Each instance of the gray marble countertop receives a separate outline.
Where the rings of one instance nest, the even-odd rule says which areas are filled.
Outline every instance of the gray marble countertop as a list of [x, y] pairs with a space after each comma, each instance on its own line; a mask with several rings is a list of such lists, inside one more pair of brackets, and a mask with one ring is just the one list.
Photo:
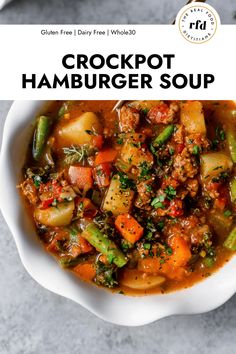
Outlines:
[[[143, 354], [147, 353], [154, 354], [229, 354], [236, 353], [236, 340], [235, 336], [236, 324], [236, 296], [216, 310], [206, 314], [191, 316], [176, 316], [164, 319], [145, 327], [133, 328], [115, 326], [100, 320], [78, 305], [71, 301], [51, 293], [40, 286], [27, 274], [21, 263], [11, 234], [0, 213], [0, 350], [0, 354], [67, 354], [72, 353], [83, 354], [87, 353], [94, 354], [106, 353], [119, 354]], [[151, 0], [147, 1], [141, 0], [34, 0], [15, 0], [0, 12], [0, 24], [23, 23], [169, 23], [185, 1], [179, 0]], [[236, 23], [235, 13], [236, 7], [235, 0], [213, 0], [208, 2], [213, 5], [219, 13], [223, 23]], [[12, 102], [0, 101], [0, 145], [2, 136], [3, 122]]]
[[[171, 22], [179, 10], [188, 0], [151, 0], [147, 1], [143, 0], [55, 0], [14, 0], [0, 12], [0, 24], [19, 23], [57, 23], [61, 24], [68, 23], [77, 24], [119, 23], [123, 24], [144, 23], [149, 24], [162, 23], [166, 24]], [[219, 14], [223, 23], [236, 23], [235, 12], [236, 14], [236, 5], [235, 0], [208, 0], [208, 3], [215, 7]]]

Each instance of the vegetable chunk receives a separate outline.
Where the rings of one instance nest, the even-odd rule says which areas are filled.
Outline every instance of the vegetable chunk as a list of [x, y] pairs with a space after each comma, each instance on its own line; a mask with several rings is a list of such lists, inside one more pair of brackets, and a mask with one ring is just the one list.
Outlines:
[[70, 201], [72, 202], [59, 203], [56, 207], [50, 207], [46, 209], [44, 209], [36, 208], [34, 215], [37, 221], [42, 224], [44, 225], [56, 227], [57, 226], [64, 226], [69, 225], [72, 219], [75, 206], [74, 201]]
[[133, 289], [141, 290], [150, 289], [160, 285], [164, 283], [166, 279], [162, 276], [154, 275], [147, 275], [147, 274], [130, 269], [131, 270], [126, 270], [124, 274], [120, 280], [121, 284], [130, 288]]
[[72, 184], [77, 186], [80, 189], [86, 191], [92, 188], [93, 185], [92, 168], [88, 167], [74, 166], [70, 166], [68, 172], [69, 179]]
[[40, 158], [42, 154], [48, 137], [50, 125], [50, 121], [49, 117], [45, 116], [40, 116], [37, 123], [36, 129], [34, 133], [33, 146], [33, 156], [36, 161], [38, 161]]
[[128, 241], [133, 244], [141, 238], [143, 234], [143, 229], [139, 223], [129, 214], [125, 214], [120, 215], [116, 218], [115, 225], [116, 227], [124, 238]]
[[230, 250], [232, 251], [236, 251], [236, 226], [231, 232], [229, 235], [226, 239], [224, 243], [224, 247], [225, 247]]
[[205, 135], [206, 133], [206, 128], [204, 116], [203, 112], [203, 108], [201, 103], [197, 101], [192, 101], [182, 104], [181, 109], [181, 121], [184, 126], [187, 133], [192, 134], [197, 133]]
[[229, 156], [224, 153], [220, 152], [212, 152], [214, 153], [210, 153], [201, 155], [201, 174], [202, 180], [203, 182], [213, 178], [214, 177], [219, 176], [221, 173], [232, 170], [233, 163]]
[[113, 215], [117, 215], [121, 214], [128, 213], [132, 205], [132, 201], [134, 196], [134, 192], [129, 188], [123, 189], [121, 184], [119, 175], [115, 175], [111, 181], [111, 183], [108, 190], [103, 203], [103, 210], [105, 211], [109, 211], [113, 213]]
[[75, 273], [78, 274], [81, 279], [85, 281], [91, 281], [95, 278], [96, 274], [96, 271], [94, 265], [89, 263], [78, 264], [74, 269]]
[[117, 155], [117, 151], [113, 149], [108, 149], [101, 151], [96, 155], [95, 160], [95, 165], [99, 165], [104, 163], [113, 162], [115, 159]]
[[93, 145], [93, 135], [102, 135], [102, 127], [97, 116], [91, 112], [86, 112], [77, 118], [68, 123], [62, 127], [59, 131], [59, 138], [65, 146], [78, 145], [86, 144]]
[[126, 258], [113, 241], [112, 241], [98, 229], [95, 225], [96, 224], [90, 223], [83, 232], [82, 235], [90, 244], [103, 254], [107, 256], [111, 261], [119, 267], [123, 267], [127, 262]]

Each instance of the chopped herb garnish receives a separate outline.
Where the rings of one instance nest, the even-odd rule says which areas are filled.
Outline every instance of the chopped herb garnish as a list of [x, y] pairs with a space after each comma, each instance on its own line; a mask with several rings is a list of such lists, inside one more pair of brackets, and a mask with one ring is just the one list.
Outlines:
[[221, 141], [224, 141], [225, 139], [225, 134], [224, 130], [220, 130], [220, 133], [219, 133]]
[[143, 247], [145, 250], [150, 250], [151, 248], [151, 244], [149, 243], [145, 243], [144, 242]]
[[165, 249], [166, 254], [168, 255], [172, 255], [173, 251], [172, 248], [168, 247]]
[[86, 145], [78, 147], [73, 146], [69, 147], [63, 148], [63, 151], [66, 156], [65, 160], [65, 163], [69, 165], [78, 162], [84, 162], [84, 161], [90, 154], [89, 147]]
[[150, 185], [145, 185], [145, 187], [148, 193], [149, 191], [149, 193], [152, 192], [152, 186]]
[[226, 210], [224, 213], [225, 218], [226, 217], [230, 217], [232, 214], [233, 213], [229, 210]]
[[142, 111], [143, 115], [147, 115], [147, 114], [149, 110], [148, 108], [146, 108], [142, 109]]
[[149, 179], [151, 176], [151, 168], [150, 164], [149, 164], [145, 161], [143, 162], [139, 165], [140, 173], [139, 178], [142, 179]]
[[153, 233], [150, 231], [149, 230], [145, 236], [145, 239], [149, 241], [151, 241], [153, 237]]
[[170, 200], [174, 199], [176, 195], [176, 192], [175, 188], [174, 188], [171, 186], [167, 186], [164, 191], [166, 194], [168, 199]]
[[39, 188], [41, 183], [42, 183], [42, 177], [38, 175], [33, 175], [32, 179], [33, 179], [34, 184], [37, 189]]
[[200, 147], [198, 145], [194, 145], [194, 146], [192, 150], [192, 154], [194, 155], [198, 155], [200, 152]]
[[107, 257], [108, 263], [111, 264], [112, 264], [115, 258], [116, 257], [112, 254], [108, 254]]
[[157, 222], [159, 223], [157, 224], [159, 229], [162, 230], [163, 229], [165, 224], [164, 221], [159, 221], [161, 222]]
[[130, 188], [131, 189], [135, 189], [135, 184], [133, 180], [129, 178], [126, 174], [122, 172], [118, 172], [120, 183], [120, 184], [121, 189], [126, 189]]
[[122, 145], [123, 143], [123, 138], [119, 137], [117, 140], [117, 144]]
[[134, 142], [130, 143], [131, 146], [134, 147], [141, 148], [141, 142]]
[[152, 200], [151, 205], [152, 206], [157, 209], [157, 208], [161, 208], [164, 209], [165, 207], [163, 203], [163, 202], [165, 199], [164, 195], [161, 195], [157, 197]]

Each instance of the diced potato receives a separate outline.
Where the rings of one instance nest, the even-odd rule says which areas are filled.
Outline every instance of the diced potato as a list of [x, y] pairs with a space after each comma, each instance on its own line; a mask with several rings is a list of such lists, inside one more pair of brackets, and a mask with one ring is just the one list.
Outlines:
[[232, 169], [233, 163], [229, 156], [224, 153], [220, 152], [216, 152], [214, 153], [210, 153], [201, 155], [201, 177], [203, 182], [205, 182], [214, 177], [216, 177], [222, 173], [228, 171]]
[[160, 285], [166, 281], [165, 277], [157, 275], [146, 274], [133, 269], [128, 269], [130, 270], [126, 270], [120, 280], [121, 284], [128, 287], [132, 289], [143, 290], [150, 289]]
[[[120, 155], [120, 160], [124, 162], [125, 166], [127, 166], [129, 171], [130, 170], [132, 166], [139, 167], [142, 163], [146, 162], [148, 164], [153, 164], [153, 155], [147, 150], [141, 147], [141, 142], [145, 141], [144, 140], [142, 135], [140, 134], [134, 134], [135, 136], [126, 140], [121, 150]], [[137, 139], [137, 135], [141, 136], [140, 137], [139, 142]]]
[[149, 110], [153, 107], [157, 105], [162, 101], [158, 100], [136, 100], [138, 101], [133, 101], [129, 102], [129, 106], [133, 107], [139, 110]]
[[236, 118], [236, 101], [225, 101], [221, 100], [223, 101], [204, 101], [203, 103], [204, 107], [213, 113], [216, 120], [221, 120], [223, 116], [224, 120], [224, 123], [228, 124], [231, 126], [234, 121], [235, 124]]
[[113, 178], [110, 185], [103, 202], [103, 210], [105, 211], [109, 211], [113, 213], [113, 215], [117, 215], [125, 213], [128, 213], [132, 205], [132, 201], [134, 196], [134, 192], [130, 189], [129, 188], [125, 189], [121, 189], [120, 183], [118, 174], [117, 175], [113, 177]]
[[189, 134], [199, 133], [200, 134], [206, 134], [206, 128], [202, 104], [198, 101], [191, 101], [181, 105], [181, 121], [182, 123], [185, 127], [186, 132]]
[[69, 225], [71, 221], [73, 216], [73, 212], [75, 207], [74, 201], [70, 201], [72, 202], [67, 202], [58, 204], [56, 207], [50, 207], [46, 209], [43, 209], [37, 208], [34, 215], [35, 219], [40, 223], [44, 225], [56, 227], [60, 226], [64, 226]]
[[72, 121], [65, 125], [59, 130], [58, 134], [60, 139], [64, 145], [74, 145], [91, 144], [93, 140], [93, 134], [89, 134], [89, 132], [93, 132], [98, 135], [102, 134], [102, 127], [97, 116], [91, 112], [86, 112], [77, 118], [72, 120]]

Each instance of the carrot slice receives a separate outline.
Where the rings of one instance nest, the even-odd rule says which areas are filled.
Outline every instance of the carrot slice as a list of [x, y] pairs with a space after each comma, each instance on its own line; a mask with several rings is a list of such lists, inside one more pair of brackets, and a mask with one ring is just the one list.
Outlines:
[[160, 274], [164, 275], [168, 278], [170, 279], [179, 280], [183, 279], [183, 278], [186, 273], [186, 271], [184, 267], [177, 267], [173, 266], [173, 264], [170, 258], [165, 260], [164, 259], [164, 263], [160, 257], [157, 257], [153, 256], [155, 257], [147, 257], [143, 259], [140, 259], [138, 263], [138, 270], [148, 274]]
[[93, 173], [94, 171], [94, 179], [98, 186], [101, 188], [109, 186], [110, 182], [111, 170], [110, 163], [105, 163], [98, 165], [94, 168]]
[[134, 243], [139, 240], [142, 236], [144, 231], [140, 224], [129, 214], [127, 212], [126, 214], [122, 214], [117, 217], [115, 221], [115, 225], [123, 237], [124, 238], [131, 243]]
[[104, 163], [113, 162], [115, 159], [117, 155], [117, 151], [113, 149], [108, 149], [98, 152], [95, 158], [95, 165], [99, 165]]
[[94, 265], [90, 263], [83, 263], [78, 265], [73, 269], [76, 274], [83, 280], [86, 281], [92, 281], [96, 274], [96, 271]]
[[171, 257], [170, 256], [170, 261], [173, 265], [175, 267], [181, 267], [186, 266], [191, 257], [191, 253], [190, 248], [186, 241], [180, 236], [175, 236], [171, 237], [168, 243], [169, 244], [173, 251], [173, 253]]
[[102, 147], [104, 141], [103, 140], [103, 136], [101, 135], [98, 135], [94, 136], [92, 140], [93, 142], [94, 147], [95, 147], [100, 150]]
[[168, 243], [171, 248], [173, 253], [164, 257], [157, 257], [155, 254], [154, 257], [148, 257], [139, 260], [138, 265], [138, 270], [147, 273], [151, 273], [162, 274], [166, 275], [169, 279], [180, 280], [185, 276], [186, 272], [186, 266], [191, 257], [191, 253], [190, 248], [187, 242], [180, 236], [173, 236], [169, 239]]
[[92, 168], [88, 167], [76, 166], [70, 166], [68, 171], [68, 175], [70, 183], [75, 185], [81, 189], [86, 191], [92, 188], [93, 185]]

